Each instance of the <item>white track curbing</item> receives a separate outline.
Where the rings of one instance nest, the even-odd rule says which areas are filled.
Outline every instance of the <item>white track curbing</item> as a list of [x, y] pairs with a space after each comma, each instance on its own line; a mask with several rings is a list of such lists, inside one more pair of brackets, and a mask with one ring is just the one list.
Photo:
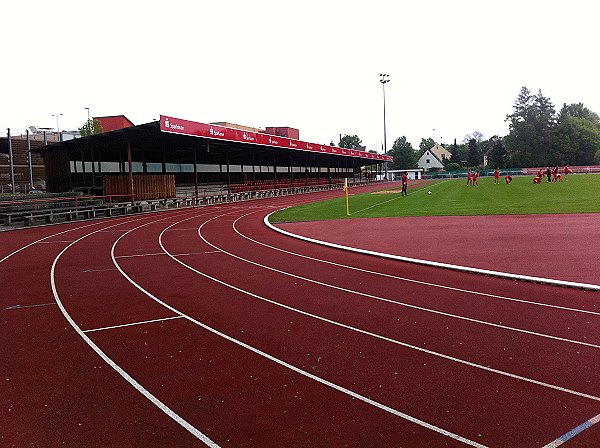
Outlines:
[[600, 291], [600, 285], [537, 277], [476, 268], [426, 260], [407, 257], [351, 247], [315, 239], [296, 234], [279, 228], [269, 222], [269, 218], [275, 211], [264, 217], [264, 222], [266, 226], [275, 231], [288, 236], [309, 242], [334, 248], [389, 259], [428, 266], [465, 272], [498, 277], [509, 279], [559, 286], [589, 290]]

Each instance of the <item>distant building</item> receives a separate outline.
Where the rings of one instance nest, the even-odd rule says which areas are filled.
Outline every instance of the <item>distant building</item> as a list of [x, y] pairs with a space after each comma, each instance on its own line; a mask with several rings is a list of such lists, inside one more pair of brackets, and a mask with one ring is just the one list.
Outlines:
[[[419, 168], [415, 169], [411, 169], [387, 170], [387, 179], [390, 181], [400, 181], [404, 172], [406, 172], [409, 180], [417, 180], [422, 178], [423, 169]], [[381, 178], [385, 178], [385, 175], [382, 175]]]
[[103, 132], [109, 132], [114, 130], [118, 130], [134, 126], [134, 125], [128, 118], [123, 115], [118, 115], [114, 116], [94, 117], [92, 118], [99, 121]]
[[287, 127], [266, 127], [264, 133], [272, 135], [294, 139], [299, 140], [299, 130], [295, 128]]
[[228, 128], [240, 130], [248, 132], [260, 133], [264, 133], [264, 130], [258, 128], [242, 125], [232, 123], [228, 122], [212, 122], [209, 124], [226, 127]]
[[444, 163], [447, 163], [451, 157], [451, 153], [442, 146], [437, 144], [429, 149], [424, 151], [417, 163], [417, 166], [425, 170], [429, 170], [433, 168], [437, 169], [441, 169], [444, 167]]
[[[11, 143], [13, 158], [14, 183], [16, 192], [25, 192], [31, 189], [29, 173], [29, 157], [31, 157], [31, 171], [34, 187], [41, 189], [45, 189], [45, 177], [43, 160], [39, 154], [34, 152], [29, 153], [27, 143], [26, 135], [11, 135]], [[12, 188], [10, 165], [8, 137], [0, 137], [0, 192], [11, 192]], [[33, 150], [44, 146], [44, 140], [34, 140], [30, 133], [30, 145]]]

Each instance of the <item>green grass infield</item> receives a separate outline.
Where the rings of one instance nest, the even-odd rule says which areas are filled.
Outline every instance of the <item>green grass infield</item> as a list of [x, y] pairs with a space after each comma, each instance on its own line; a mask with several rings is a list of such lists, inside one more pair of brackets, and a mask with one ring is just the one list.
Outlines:
[[549, 214], [572, 213], [600, 213], [600, 175], [569, 175], [568, 181], [549, 183], [545, 181], [538, 185], [533, 185], [533, 176], [515, 176], [508, 186], [502, 176], [499, 184], [494, 184], [493, 177], [479, 178], [479, 186], [466, 186], [466, 179], [456, 179], [435, 181], [425, 184], [418, 184], [419, 181], [409, 181], [408, 196], [404, 197], [400, 195], [400, 188], [386, 188], [382, 185], [382, 190], [374, 193], [354, 194], [350, 188], [349, 204], [350, 214], [346, 215], [346, 204], [344, 192], [339, 190], [339, 198], [288, 208], [277, 212], [269, 218], [271, 222], [289, 222], [360, 218], [412, 216], [464, 216], [510, 214]]

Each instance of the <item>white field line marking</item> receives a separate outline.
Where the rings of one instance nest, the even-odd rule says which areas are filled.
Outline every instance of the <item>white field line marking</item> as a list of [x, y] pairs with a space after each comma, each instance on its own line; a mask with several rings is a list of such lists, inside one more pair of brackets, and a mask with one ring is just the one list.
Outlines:
[[[259, 245], [278, 251], [295, 256], [322, 263], [357, 271], [411, 283], [459, 292], [482, 296], [486, 297], [544, 307], [593, 315], [600, 316], [600, 312], [597, 312], [574, 308], [567, 307], [531, 301], [476, 291], [459, 288], [428, 282], [397, 276], [380, 272], [373, 271], [316, 258], [282, 249], [256, 240], [240, 232], [235, 225], [237, 220], [233, 228], [236, 233], [242, 237]], [[239, 219], [249, 216], [252, 212], [240, 217]]]
[[[419, 347], [358, 328], [295, 308], [266, 298], [240, 288], [215, 278], [188, 265], [179, 260], [175, 260], [180, 264], [192, 271], [222, 285], [260, 300], [288, 310], [294, 312], [337, 326], [369, 336], [404, 347], [455, 362], [473, 367], [493, 373], [556, 390], [596, 401], [600, 401], [600, 397], [588, 394], [537, 380], [475, 363], [448, 355]], [[199, 235], [203, 225], [199, 227]], [[164, 250], [169, 256], [169, 251]], [[222, 251], [226, 254], [231, 255], [225, 251]]]
[[[486, 448], [485, 446], [473, 441], [406, 414], [331, 382], [303, 370], [256, 348], [221, 332], [189, 316], [164, 302], [146, 290], [127, 275], [119, 266], [116, 259], [113, 256], [113, 261], [116, 267], [129, 282], [149, 297], [166, 308], [208, 331], [286, 368], [326, 386], [350, 396], [394, 415], [448, 437], [474, 447], [481, 448]], [[159, 236], [159, 243], [165, 252], [170, 256], [169, 252], [165, 249], [162, 243], [162, 236], [173, 224], [164, 229]], [[125, 234], [115, 241], [111, 252], [114, 256], [114, 248], [118, 242]], [[185, 266], [178, 258], [170, 257], [175, 261]]]
[[[68, 313], [61, 301], [55, 283], [55, 271], [56, 265], [59, 259], [68, 249], [81, 240], [99, 231], [95, 231], [81, 237], [62, 250], [54, 260], [51, 269], [51, 285], [54, 297], [62, 313], [73, 328], [84, 341], [111, 367], [118, 373], [140, 393], [144, 396], [163, 412], [185, 429], [208, 446], [212, 448], [220, 448], [218, 445], [188, 422], [173, 411], [161, 401], [146, 389], [118, 365], [95, 344], [81, 329]], [[106, 228], [108, 228], [120, 225], [121, 223]]]
[[[124, 258], [142, 257], [151, 256], [162, 256], [167, 255], [163, 252], [159, 253], [138, 254], [134, 255], [126, 255], [116, 256], [117, 259]], [[216, 250], [212, 250], [214, 251], [209, 251], [190, 253], [185, 253], [173, 255], [177, 257], [184, 256], [189, 256], [206, 254], [217, 253], [221, 251]], [[195, 231], [198, 229], [194, 229]]]
[[269, 214], [264, 219], [265, 224], [273, 230], [282, 234], [298, 239], [338, 249], [395, 260], [422, 265], [485, 275], [551, 285], [593, 290], [600, 291], [600, 285], [575, 282], [523, 275], [470, 267], [413, 258], [389, 254], [346, 246], [315, 239], [296, 234], [279, 228], [268, 222]]
[[[348, 293], [396, 305], [440, 315], [479, 324], [530, 335], [584, 346], [593, 348], [600, 349], [600, 345], [574, 340], [518, 328], [454, 314], [406, 303], [342, 287], [322, 282], [267, 266], [244, 258], [231, 253], [214, 245], [203, 237], [201, 231], [204, 224], [198, 229], [198, 234], [203, 241], [212, 247], [232, 257], [256, 266], [311, 283]], [[210, 220], [217, 218], [215, 217]]]
[[[362, 212], [385, 204], [391, 202], [398, 200], [401, 200], [402, 196], [398, 197], [396, 197], [373, 205], [350, 213], [350, 215], [352, 215], [357, 214]], [[425, 186], [421, 186], [420, 188], [412, 189], [411, 191], [413, 194], [425, 189]]]
[[555, 448], [563, 444], [587, 429], [591, 427], [600, 422], [600, 414], [599, 414], [583, 423], [570, 431], [566, 433], [550, 443], [541, 448]]
[[93, 329], [83, 330], [84, 333], [88, 333], [106, 330], [115, 329], [133, 326], [137, 326], [152, 323], [167, 321], [175, 319], [179, 319], [183, 316], [173, 316], [171, 317], [164, 318], [142, 321], [136, 322], [111, 326], [97, 328]]

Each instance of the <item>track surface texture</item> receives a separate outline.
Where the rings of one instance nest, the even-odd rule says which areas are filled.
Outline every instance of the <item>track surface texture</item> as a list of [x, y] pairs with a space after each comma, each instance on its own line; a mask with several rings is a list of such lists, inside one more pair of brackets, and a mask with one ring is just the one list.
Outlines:
[[600, 214], [520, 215], [381, 218], [329, 221], [326, 226], [319, 222], [286, 223], [278, 226], [290, 232], [333, 243], [374, 251], [475, 268], [567, 281], [600, 285], [600, 265], [597, 261], [600, 244]]
[[[147, 447], [463, 447], [600, 447], [600, 292], [541, 285], [410, 264], [312, 244], [274, 232], [263, 224], [263, 217], [282, 207], [341, 195], [338, 191], [173, 211], [0, 233], [0, 446], [5, 447]], [[350, 241], [359, 244], [372, 237], [365, 231]], [[511, 229], [519, 235], [519, 221]], [[337, 224], [319, 223], [331, 229]], [[516, 268], [528, 264], [519, 259]]]

